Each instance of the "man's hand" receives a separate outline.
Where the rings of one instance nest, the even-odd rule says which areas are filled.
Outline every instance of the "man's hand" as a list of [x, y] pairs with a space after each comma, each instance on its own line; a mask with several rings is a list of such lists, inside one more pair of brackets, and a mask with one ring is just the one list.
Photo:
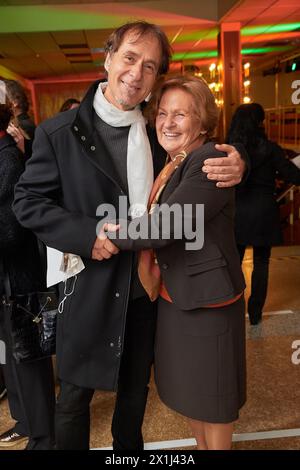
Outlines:
[[92, 251], [92, 259], [100, 261], [111, 258], [114, 255], [118, 254], [120, 250], [110, 241], [106, 235], [105, 231], [115, 231], [119, 229], [119, 225], [109, 224], [105, 223], [102, 228], [97, 237]]
[[225, 144], [216, 144], [215, 146], [217, 150], [227, 153], [227, 157], [221, 158], [209, 158], [204, 161], [204, 165], [202, 169], [207, 175], [208, 179], [218, 181], [217, 187], [231, 187], [240, 183], [242, 179], [243, 175], [245, 171], [246, 165], [239, 152], [233, 146]]

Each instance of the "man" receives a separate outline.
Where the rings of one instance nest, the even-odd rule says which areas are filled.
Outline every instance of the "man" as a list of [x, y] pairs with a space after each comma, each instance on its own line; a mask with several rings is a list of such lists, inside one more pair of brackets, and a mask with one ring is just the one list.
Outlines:
[[[146, 204], [153, 180], [163, 166], [166, 156], [157, 143], [154, 131], [146, 128], [138, 106], [149, 94], [157, 78], [169, 69], [170, 47], [167, 38], [157, 26], [142, 22], [123, 25], [113, 33], [107, 42], [105, 67], [108, 74], [108, 85], [95, 83], [88, 92], [78, 110], [68, 111], [44, 123], [37, 129], [33, 154], [17, 187], [14, 208], [21, 223], [32, 230], [48, 245], [62, 251], [81, 255], [86, 268], [78, 275], [68, 280], [64, 288], [63, 312], [58, 319], [57, 354], [58, 375], [61, 387], [57, 402], [56, 425], [57, 449], [87, 449], [89, 445], [89, 405], [95, 389], [118, 390], [112, 425], [113, 444], [114, 450], [143, 450], [142, 428], [152, 361], [156, 314], [156, 305], [150, 302], [138, 279], [135, 268], [136, 260], [131, 252], [123, 252], [116, 256], [117, 249], [112, 245], [96, 237], [96, 226], [100, 218], [95, 215], [99, 204], [110, 204], [116, 208], [117, 216], [120, 196], [127, 196], [131, 205]], [[244, 164], [234, 148], [225, 146], [232, 157], [223, 160], [223, 166], [215, 168], [213, 179], [219, 179], [219, 173], [224, 173], [222, 185], [239, 183], [244, 169]]]

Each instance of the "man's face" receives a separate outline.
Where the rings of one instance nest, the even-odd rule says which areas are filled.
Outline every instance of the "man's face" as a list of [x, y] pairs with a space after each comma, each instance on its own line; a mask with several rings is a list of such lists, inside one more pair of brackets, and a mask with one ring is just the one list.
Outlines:
[[108, 73], [108, 84], [104, 94], [107, 100], [120, 109], [125, 111], [133, 108], [144, 100], [153, 88], [159, 69], [161, 58], [161, 48], [158, 39], [151, 34], [145, 35], [138, 37], [137, 33], [133, 31], [129, 31], [125, 36], [119, 48], [116, 52], [108, 54], [105, 62]]

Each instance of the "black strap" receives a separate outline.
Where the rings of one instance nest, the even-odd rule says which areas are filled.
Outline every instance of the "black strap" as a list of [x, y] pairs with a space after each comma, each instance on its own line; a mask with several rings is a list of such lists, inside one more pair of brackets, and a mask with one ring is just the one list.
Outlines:
[[3, 258], [1, 258], [0, 261], [0, 269], [1, 279], [3, 279], [4, 293], [5, 296], [7, 300], [8, 301], [11, 296], [11, 285], [9, 276], [8, 271], [5, 266]]
[[46, 246], [41, 240], [37, 239], [38, 248], [40, 261], [43, 273], [43, 276], [46, 281], [47, 271], [47, 253]]
[[4, 284], [5, 294], [7, 298], [7, 300], [9, 300], [11, 296], [11, 285], [9, 276], [8, 271], [5, 271], [4, 274]]

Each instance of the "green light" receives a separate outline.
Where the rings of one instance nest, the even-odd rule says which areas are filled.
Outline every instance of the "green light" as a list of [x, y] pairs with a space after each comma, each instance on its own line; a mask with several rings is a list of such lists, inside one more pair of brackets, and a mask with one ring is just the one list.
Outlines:
[[[211, 58], [218, 57], [218, 50], [211, 50], [209, 51], [196, 51], [187, 53], [183, 52], [173, 54], [172, 59], [174, 61], [187, 60], [192, 59]], [[292, 49], [292, 46], [285, 46], [264, 47], [258, 48], [248, 48], [242, 49], [241, 53], [242, 55], [259, 54], [263, 54], [273, 52], [281, 52], [286, 51]]]
[[39, 6], [18, 6], [14, 7], [10, 6], [0, 7], [0, 33], [27, 32], [65, 31], [115, 28], [128, 21], [128, 17], [124, 15], [118, 15], [113, 13], [109, 14], [104, 14], [100, 11], [82, 11], [82, 9], [72, 9], [72, 6], [64, 5], [59, 6], [51, 5], [43, 5]]
[[292, 49], [292, 46], [287, 46], [275, 46], [255, 48], [248, 48], [242, 49], [241, 53], [244, 55], [253, 54], [262, 54], [274, 52], [283, 52]]
[[293, 62], [292, 65], [291, 70], [294, 71], [295, 71], [297, 66], [296, 62]]
[[290, 32], [296, 30], [300, 28], [300, 24], [299, 22], [297, 23], [287, 23], [285, 24], [267, 25], [251, 26], [243, 28], [242, 27], [241, 34], [243, 36], [251, 36], [261, 34], [267, 34], [283, 32]]
[[197, 41], [201, 39], [202, 40], [212, 40], [216, 39], [218, 34], [218, 29], [216, 28], [212, 28], [214, 29], [208, 30], [209, 29], [201, 30], [201, 29], [196, 31], [185, 33], [180, 34], [176, 39], [175, 42], [177, 44], [187, 42]]
[[[253, 36], [261, 34], [268, 34], [286, 32], [291, 32], [300, 29], [300, 22], [295, 23], [288, 23], [273, 25], [269, 24], [254, 26], [245, 27], [241, 29], [241, 36]], [[218, 32], [218, 28], [212, 28], [214, 29], [201, 30], [180, 34], [174, 43], [180, 43], [185, 42], [196, 41], [200, 39], [207, 40], [216, 39]]]
[[216, 57], [218, 56], [218, 52], [213, 50], [214, 51], [205, 51], [182, 53], [177, 53], [173, 54], [172, 59], [174, 61], [187, 60], [191, 59], [210, 58]]

